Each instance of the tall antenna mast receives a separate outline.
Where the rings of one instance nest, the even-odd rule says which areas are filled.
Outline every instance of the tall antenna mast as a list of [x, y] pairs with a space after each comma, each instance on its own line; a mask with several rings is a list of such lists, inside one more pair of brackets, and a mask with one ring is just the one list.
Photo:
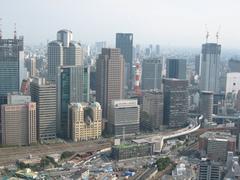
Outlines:
[[2, 24], [1, 23], [2, 19], [1, 17], [0, 20], [0, 39], [2, 39], [2, 26], [1, 28]]
[[17, 34], [16, 27], [16, 23], [14, 23], [14, 39], [17, 39]]

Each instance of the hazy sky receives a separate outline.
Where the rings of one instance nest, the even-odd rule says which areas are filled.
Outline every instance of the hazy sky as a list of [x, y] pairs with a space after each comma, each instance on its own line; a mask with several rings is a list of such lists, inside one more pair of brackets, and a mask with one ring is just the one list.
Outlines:
[[240, 44], [240, 0], [0, 0], [0, 18], [2, 18], [2, 25], [3, 35], [8, 37], [12, 35], [14, 23], [17, 22], [17, 27], [18, 35], [24, 35], [26, 44], [37, 44], [41, 42], [45, 43], [46, 41], [55, 39], [57, 30], [64, 28], [72, 30], [75, 40], [79, 40], [84, 43], [91, 43], [104, 40], [114, 44], [116, 32], [134, 32], [134, 44], [138, 43], [145, 44], [155, 44], [175, 46], [197, 47], [205, 41], [205, 24], [207, 24], [210, 34], [210, 41], [216, 41], [215, 35], [220, 24], [221, 26], [219, 42], [225, 47], [232, 48], [239, 48]]

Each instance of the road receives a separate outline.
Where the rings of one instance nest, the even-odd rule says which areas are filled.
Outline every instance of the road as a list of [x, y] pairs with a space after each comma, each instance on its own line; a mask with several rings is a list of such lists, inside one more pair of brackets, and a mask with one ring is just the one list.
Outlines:
[[57, 153], [61, 153], [65, 151], [70, 151], [83, 152], [94, 151], [110, 147], [111, 143], [107, 141], [108, 142], [92, 141], [85, 141], [87, 142], [71, 143], [54, 144], [48, 145], [40, 145], [32, 146], [16, 147], [0, 148], [0, 166], [4, 165], [8, 165], [16, 162], [17, 159], [26, 158], [30, 153], [33, 157], [40, 156], [44, 156], [48, 154]]

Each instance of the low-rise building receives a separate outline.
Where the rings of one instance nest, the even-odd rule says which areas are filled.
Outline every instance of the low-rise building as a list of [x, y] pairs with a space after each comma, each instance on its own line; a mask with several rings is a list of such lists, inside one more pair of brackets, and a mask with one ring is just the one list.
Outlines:
[[112, 149], [111, 155], [113, 159], [118, 160], [131, 158], [136, 157], [148, 156], [152, 154], [152, 147], [151, 145], [146, 143], [147, 144], [124, 144], [113, 146]]

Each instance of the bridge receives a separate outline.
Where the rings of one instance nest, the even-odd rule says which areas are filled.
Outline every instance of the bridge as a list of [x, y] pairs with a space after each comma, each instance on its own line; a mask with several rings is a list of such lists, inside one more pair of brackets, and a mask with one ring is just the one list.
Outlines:
[[197, 125], [190, 125], [186, 127], [175, 131], [171, 131], [166, 133], [159, 133], [159, 135], [156, 135], [151, 137], [140, 139], [136, 139], [132, 141], [139, 144], [146, 143], [153, 144], [153, 152], [160, 153], [163, 147], [164, 143], [165, 140], [175, 138], [180, 136], [184, 136], [185, 135], [190, 134], [196, 131], [200, 128], [201, 125], [199, 124], [195, 124]]

